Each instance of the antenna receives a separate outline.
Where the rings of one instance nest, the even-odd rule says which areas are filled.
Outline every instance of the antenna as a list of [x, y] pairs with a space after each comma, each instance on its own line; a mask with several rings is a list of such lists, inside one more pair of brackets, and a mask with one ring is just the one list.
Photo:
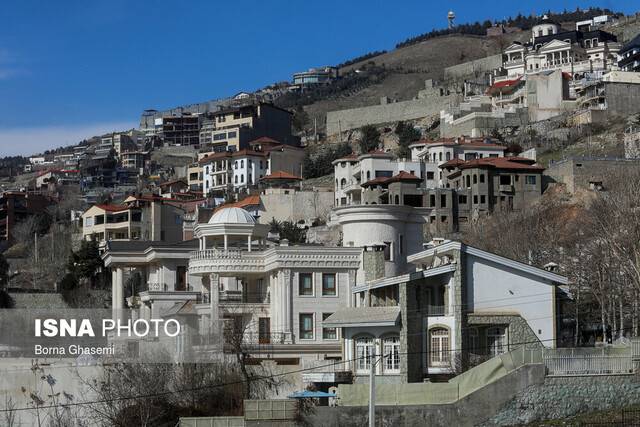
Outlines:
[[453, 11], [449, 11], [447, 15], [448, 24], [448, 28], [451, 29], [454, 27], [455, 14]]

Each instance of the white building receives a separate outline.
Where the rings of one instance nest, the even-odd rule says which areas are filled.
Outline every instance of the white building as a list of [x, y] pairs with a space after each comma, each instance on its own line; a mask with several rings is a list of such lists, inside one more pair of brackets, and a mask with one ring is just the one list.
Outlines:
[[376, 367], [377, 375], [386, 376], [385, 382], [420, 382], [433, 375], [452, 374], [463, 361], [478, 361], [521, 347], [556, 347], [563, 321], [562, 300], [565, 296], [559, 286], [568, 284], [567, 278], [556, 273], [511, 260], [455, 241], [437, 241], [407, 259], [415, 267], [409, 273], [360, 284], [353, 290], [357, 307], [339, 311], [328, 319], [328, 324], [343, 329], [343, 360], [352, 360], [350, 368], [355, 377], [369, 375], [371, 367], [369, 356], [385, 358]]
[[392, 153], [380, 151], [373, 151], [367, 154], [357, 155], [353, 154], [333, 161], [335, 181], [335, 206], [342, 206], [362, 203], [363, 184], [376, 178], [390, 178], [404, 171], [423, 179], [438, 170], [436, 166], [429, 167], [429, 171], [425, 171], [426, 166], [419, 161], [412, 159], [396, 159]]

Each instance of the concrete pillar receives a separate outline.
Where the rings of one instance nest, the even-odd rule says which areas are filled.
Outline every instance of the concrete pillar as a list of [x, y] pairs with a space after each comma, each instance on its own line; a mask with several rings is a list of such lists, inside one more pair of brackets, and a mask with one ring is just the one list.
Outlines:
[[228, 250], [228, 235], [225, 234], [224, 237], [224, 249], [225, 251]]
[[356, 278], [357, 270], [349, 270], [348, 273], [348, 287], [347, 291], [349, 295], [348, 306], [349, 307], [353, 307], [355, 306], [354, 295], [351, 290], [356, 286]]
[[247, 236], [247, 242], [248, 248], [248, 252], [251, 252], [252, 248], [252, 236]]
[[221, 330], [220, 314], [219, 309], [219, 296], [220, 276], [216, 273], [212, 273], [210, 276], [210, 290], [209, 294], [210, 298], [210, 337], [217, 339]]
[[290, 269], [283, 269], [278, 273], [279, 282], [279, 286], [281, 290], [281, 314], [282, 330], [286, 335], [286, 339], [295, 342], [293, 339], [292, 304], [292, 298], [291, 279], [292, 273]]
[[112, 311], [114, 319], [122, 318], [122, 312], [124, 308], [124, 271], [122, 267], [117, 267], [112, 269]]

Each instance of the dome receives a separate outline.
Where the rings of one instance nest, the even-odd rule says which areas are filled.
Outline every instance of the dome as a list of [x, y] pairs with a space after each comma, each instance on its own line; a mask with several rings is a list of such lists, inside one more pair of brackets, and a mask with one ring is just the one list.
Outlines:
[[231, 207], [227, 208], [224, 208], [220, 210], [213, 215], [209, 221], [209, 224], [221, 224], [225, 223], [240, 224], [255, 224], [256, 220], [250, 213], [243, 209], [235, 207]]

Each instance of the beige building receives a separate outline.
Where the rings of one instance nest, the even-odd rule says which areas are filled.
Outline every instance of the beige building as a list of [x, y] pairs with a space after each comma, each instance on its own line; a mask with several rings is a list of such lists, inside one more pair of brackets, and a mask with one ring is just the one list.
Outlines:
[[182, 240], [182, 218], [184, 211], [177, 207], [163, 202], [160, 198], [155, 199], [130, 197], [121, 204], [102, 204], [94, 205], [82, 214], [82, 234], [84, 240], [96, 240], [102, 244], [107, 241], [118, 240], [138, 240], [176, 242]]

